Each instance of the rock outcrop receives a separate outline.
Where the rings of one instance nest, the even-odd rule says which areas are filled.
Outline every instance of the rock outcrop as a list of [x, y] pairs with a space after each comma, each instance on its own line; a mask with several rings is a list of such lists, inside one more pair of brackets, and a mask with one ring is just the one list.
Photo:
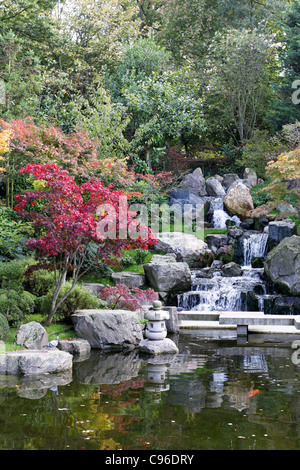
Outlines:
[[48, 335], [44, 327], [38, 322], [33, 321], [28, 323], [21, 325], [17, 333], [16, 338], [16, 344], [21, 345], [19, 346], [24, 346], [28, 349], [42, 349], [42, 347], [48, 343]]
[[238, 182], [236, 185], [231, 187], [228, 191], [224, 200], [224, 204], [228, 211], [232, 215], [237, 215], [244, 219], [250, 217], [251, 212], [254, 208], [252, 197], [249, 189], [245, 184]]
[[272, 282], [280, 288], [286, 294], [296, 296], [300, 296], [300, 236], [294, 235], [292, 237], [283, 239], [277, 246], [268, 253], [264, 267], [265, 273]]
[[185, 262], [192, 268], [200, 268], [208, 266], [212, 263], [213, 259], [212, 253], [207, 244], [202, 240], [196, 237], [195, 235], [178, 232], [166, 232], [158, 234], [158, 242], [155, 246], [155, 251], [158, 253], [175, 253], [177, 262]]
[[142, 315], [135, 311], [121, 310], [94, 310], [78, 310], [71, 316], [75, 332], [78, 337], [87, 340], [92, 349], [111, 350], [124, 350], [133, 349], [143, 338], [143, 328], [141, 323]]
[[61, 351], [55, 348], [51, 349], [37, 350], [24, 350], [7, 352], [6, 354], [0, 354], [0, 374], [23, 375], [32, 375], [57, 374], [72, 369], [72, 355], [67, 352]]

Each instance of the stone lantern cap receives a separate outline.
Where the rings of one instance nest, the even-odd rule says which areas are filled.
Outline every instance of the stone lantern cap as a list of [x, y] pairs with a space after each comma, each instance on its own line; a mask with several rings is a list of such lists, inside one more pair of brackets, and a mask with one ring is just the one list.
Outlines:
[[153, 302], [153, 308], [147, 312], [145, 313], [144, 317], [146, 320], [155, 321], [159, 321], [168, 320], [169, 318], [169, 312], [167, 311], [161, 310], [162, 304], [160, 301], [157, 300]]

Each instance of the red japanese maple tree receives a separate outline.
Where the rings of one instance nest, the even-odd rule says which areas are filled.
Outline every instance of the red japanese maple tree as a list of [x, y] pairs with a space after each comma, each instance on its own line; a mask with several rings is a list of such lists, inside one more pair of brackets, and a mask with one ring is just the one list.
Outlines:
[[[97, 258], [109, 260], [112, 255], [119, 257], [123, 254], [122, 249], [139, 248], [147, 249], [148, 245], [156, 242], [156, 237], [149, 227], [143, 226], [134, 218], [135, 213], [131, 212], [125, 207], [126, 213], [124, 218], [124, 201], [127, 201], [126, 194], [120, 191], [113, 191], [98, 181], [92, 181], [79, 185], [75, 181], [68, 173], [55, 164], [38, 165], [32, 164], [21, 170], [20, 174], [28, 173], [34, 180], [34, 190], [25, 192], [16, 196], [17, 204], [14, 209], [24, 218], [30, 219], [36, 228], [40, 229], [41, 236], [30, 240], [25, 244], [36, 251], [37, 255], [41, 257], [51, 258], [54, 266], [55, 282], [51, 310], [46, 321], [46, 325], [50, 324], [54, 315], [58, 308], [74, 288], [77, 282], [93, 264], [82, 269], [87, 257], [87, 252], [91, 243], [98, 244]], [[73, 269], [73, 278], [70, 290], [58, 301], [58, 296], [66, 278], [67, 271]], [[119, 236], [120, 232], [124, 233], [124, 224], [128, 230], [133, 225], [137, 235], [133, 238]], [[103, 226], [114, 224], [114, 237], [107, 231], [103, 230]], [[102, 224], [102, 230], [99, 230], [99, 224]], [[122, 200], [122, 215], [120, 210]]]

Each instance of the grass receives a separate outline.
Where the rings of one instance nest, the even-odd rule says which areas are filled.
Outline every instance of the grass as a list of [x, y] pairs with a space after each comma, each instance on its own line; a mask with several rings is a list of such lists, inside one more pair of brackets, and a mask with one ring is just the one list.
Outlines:
[[[49, 341], [53, 339], [58, 335], [60, 340], [72, 338], [75, 338], [76, 336], [72, 326], [70, 324], [61, 322], [57, 322], [53, 321], [49, 327], [44, 326], [48, 334]], [[15, 343], [18, 328], [10, 328], [8, 336], [4, 342], [5, 344], [5, 352], [16, 350], [21, 350], [26, 348]], [[42, 324], [45, 320], [45, 316], [38, 314], [30, 314], [32, 315], [27, 315], [22, 323], [28, 323], [32, 321], [35, 321]]]

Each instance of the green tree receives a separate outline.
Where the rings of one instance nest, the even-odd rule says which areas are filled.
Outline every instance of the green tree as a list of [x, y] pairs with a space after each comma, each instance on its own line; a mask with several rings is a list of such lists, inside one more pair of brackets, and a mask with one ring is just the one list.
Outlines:
[[[270, 83], [278, 71], [276, 59], [276, 36], [266, 35], [256, 30], [237, 30], [233, 29], [226, 33], [217, 33], [208, 50], [205, 72], [208, 78], [207, 90], [204, 100], [204, 106], [208, 121], [213, 127], [217, 115], [218, 126], [232, 133], [235, 139], [242, 142], [252, 137], [254, 128], [262, 119], [270, 102], [272, 95]], [[233, 124], [233, 132], [230, 130]]]
[[273, 106], [270, 112], [268, 121], [272, 129], [276, 131], [286, 124], [295, 122], [300, 120], [300, 102], [299, 98], [300, 78], [300, 50], [299, 46], [300, 40], [300, 0], [294, 0], [287, 13], [286, 18], [282, 23], [284, 34], [282, 39], [283, 45], [281, 52], [281, 58], [283, 73], [282, 79], [279, 86], [273, 86], [277, 94], [273, 102]]

